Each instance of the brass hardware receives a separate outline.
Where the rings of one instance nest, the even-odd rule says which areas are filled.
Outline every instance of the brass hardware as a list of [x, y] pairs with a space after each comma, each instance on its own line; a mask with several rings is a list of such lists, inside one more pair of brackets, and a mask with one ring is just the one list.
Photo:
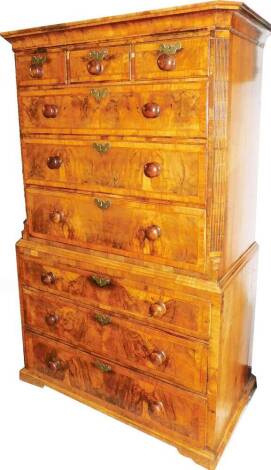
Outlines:
[[102, 371], [102, 372], [107, 373], [112, 371], [112, 367], [108, 364], [102, 362], [98, 360], [95, 362], [95, 366]]
[[110, 149], [111, 145], [108, 143], [93, 143], [93, 148], [98, 152], [101, 154], [103, 154], [107, 153]]
[[31, 64], [34, 65], [43, 65], [48, 60], [47, 57], [46, 52], [36, 51], [36, 53], [32, 56], [31, 60]]
[[108, 89], [104, 88], [94, 88], [90, 90], [90, 94], [94, 97], [97, 102], [99, 102], [108, 95]]
[[95, 275], [91, 275], [90, 278], [97, 286], [101, 288], [109, 286], [111, 283], [111, 279], [107, 278], [105, 278]]
[[94, 200], [96, 204], [99, 208], [104, 210], [109, 208], [111, 206], [111, 202], [108, 200], [102, 200], [98, 198], [95, 198]]
[[180, 43], [178, 42], [179, 43], [171, 44], [161, 44], [159, 48], [159, 52], [162, 53], [171, 55], [172, 54], [176, 54], [177, 51], [181, 50], [182, 47]]
[[106, 50], [94, 50], [89, 53], [89, 57], [90, 59], [94, 59], [98, 61], [101, 61], [105, 59], [108, 55], [108, 51]]
[[103, 326], [109, 325], [112, 321], [111, 317], [108, 315], [98, 312], [94, 315], [95, 320]]

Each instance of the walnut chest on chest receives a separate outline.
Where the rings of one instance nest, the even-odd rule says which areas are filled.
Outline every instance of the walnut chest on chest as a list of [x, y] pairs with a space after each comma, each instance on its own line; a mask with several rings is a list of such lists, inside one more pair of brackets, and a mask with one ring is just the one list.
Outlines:
[[27, 216], [22, 238], [17, 244], [25, 365], [20, 374], [23, 380], [40, 386], [47, 385], [172, 444], [206, 468], [214, 469], [242, 410], [257, 386], [251, 371], [251, 352], [255, 297], [257, 253], [255, 233], [256, 184], [259, 108], [263, 46], [271, 28], [268, 23], [242, 3], [220, 1], [190, 6], [5, 33], [3, 37], [11, 42], [15, 53], [23, 166]]

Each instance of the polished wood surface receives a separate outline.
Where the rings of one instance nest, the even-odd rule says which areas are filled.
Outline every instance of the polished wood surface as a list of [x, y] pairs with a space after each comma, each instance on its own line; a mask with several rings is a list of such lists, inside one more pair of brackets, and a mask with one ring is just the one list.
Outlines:
[[[207, 176], [206, 172], [207, 161], [206, 146], [194, 144], [180, 144], [164, 143], [162, 147], [160, 143], [155, 142], [115, 140], [109, 139], [105, 140], [90, 138], [83, 140], [68, 139], [63, 141], [56, 139], [25, 138], [22, 143], [23, 147], [23, 159], [25, 180], [27, 184], [43, 186], [45, 184], [52, 187], [86, 190], [124, 195], [140, 196], [145, 195], [157, 199], [174, 200], [204, 205], [206, 196]], [[52, 168], [49, 163], [49, 159], [58, 159], [57, 166]]]
[[[47, 377], [54, 382], [58, 382], [68, 389], [79, 390], [88, 394], [92, 397], [111, 404], [118, 409], [125, 415], [135, 418], [142, 423], [152, 427], [154, 422], [161, 434], [171, 434], [177, 438], [181, 435], [185, 442], [194, 443], [199, 446], [204, 444], [204, 424], [206, 417], [206, 399], [186, 393], [169, 385], [158, 383], [149, 377], [138, 374], [121, 366], [114, 364], [109, 361], [105, 363], [98, 357], [82, 352], [48, 339], [39, 336], [27, 334], [29, 369]], [[50, 367], [50, 363], [55, 363], [55, 367]]]
[[[129, 85], [100, 86], [95, 84], [95, 87], [76, 87], [53, 90], [40, 90], [38, 96], [35, 90], [21, 91], [19, 95], [19, 104], [22, 132], [77, 134], [94, 133], [99, 134], [112, 134], [176, 136], [187, 138], [204, 138], [206, 134], [206, 81], [191, 81], [177, 83], [142, 85], [133, 86]], [[55, 106], [58, 111], [54, 119], [50, 119], [43, 113], [47, 106]], [[154, 103], [160, 110], [155, 109], [153, 118], [147, 115], [145, 106]]]
[[256, 380], [251, 371], [251, 359], [258, 246], [255, 242], [256, 181], [260, 107], [259, 103], [263, 47], [271, 29], [270, 24], [242, 3], [215, 1], [190, 6], [5, 33], [3, 37], [11, 42], [15, 53], [27, 217], [17, 251], [25, 366], [20, 375], [23, 380], [39, 386], [47, 385], [172, 444], [182, 453], [211, 470], [215, 468], [241, 413], [256, 387]]
[[[129, 266], [124, 265], [116, 267], [105, 267], [91, 259], [90, 263], [77, 261], [74, 268], [74, 261], [69, 267], [67, 258], [56, 253], [40, 253], [37, 261], [34, 251], [32, 256], [22, 256], [20, 276], [24, 285], [48, 292], [57, 293], [72, 300], [93, 305], [104, 310], [111, 311], [113, 307], [115, 311], [133, 317], [146, 323], [172, 332], [208, 340], [210, 321], [210, 302], [199, 298], [195, 298], [193, 291], [191, 296], [187, 294], [181, 289], [175, 290], [171, 280], [168, 288], [164, 285], [157, 288], [154, 276], [150, 275], [145, 278], [141, 275], [130, 275]], [[99, 278], [111, 281], [102, 288], [93, 280]], [[154, 285], [149, 285], [152, 279]]]
[[69, 56], [70, 66], [70, 77], [71, 83], [91, 82], [100, 81], [112, 81], [129, 80], [130, 76], [130, 47], [126, 45], [103, 48], [96, 46], [98, 47], [85, 48], [71, 51]]
[[[191, 37], [172, 40], [161, 40], [161, 42], [146, 42], [135, 45], [135, 78], [139, 80], [162, 79], [170, 79], [186, 77], [193, 77], [208, 75], [209, 67], [208, 59], [209, 43], [208, 39], [205, 35], [204, 37]], [[170, 65], [165, 65], [166, 62]], [[200, 55], [198, 52], [200, 49]]]
[[202, 393], [206, 392], [207, 366], [207, 347], [202, 343], [180, 338], [176, 338], [171, 335], [156, 331], [140, 324], [124, 318], [113, 311], [106, 311], [91, 307], [85, 308], [74, 304], [55, 296], [41, 295], [39, 291], [26, 291], [24, 293], [24, 306], [27, 326], [38, 332], [80, 347], [88, 351], [101, 354], [111, 360], [121, 362], [135, 368], [146, 370], [153, 374], [174, 382], [192, 390]]
[[64, 84], [66, 80], [66, 57], [64, 51], [61, 49], [44, 49], [39, 50], [39, 49], [28, 52], [21, 52], [16, 55], [16, 64], [17, 82], [19, 86], [36, 86], [45, 85]]
[[49, 240], [61, 241], [69, 244], [88, 248], [92, 248], [154, 261], [191, 270], [202, 271], [204, 267], [205, 257], [205, 232], [206, 216], [204, 210], [186, 208], [178, 205], [157, 203], [153, 204], [114, 196], [106, 197], [102, 194], [74, 194], [72, 199], [68, 192], [45, 191], [38, 189], [28, 189], [26, 196], [28, 207], [29, 231], [32, 236]]

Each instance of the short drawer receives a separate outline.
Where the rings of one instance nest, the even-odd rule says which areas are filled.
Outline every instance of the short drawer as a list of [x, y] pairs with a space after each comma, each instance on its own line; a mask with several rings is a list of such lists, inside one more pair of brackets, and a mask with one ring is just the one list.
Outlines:
[[77, 140], [35, 139], [25, 138], [22, 143], [23, 154], [24, 176], [27, 184], [96, 191], [108, 193], [151, 197], [160, 199], [173, 200], [195, 203], [205, 203], [206, 185], [207, 157], [206, 147], [202, 145], [188, 144], [177, 144], [150, 142], [110, 140], [102, 140], [98, 137], [94, 140]]
[[32, 86], [45, 85], [64, 84], [66, 77], [66, 60], [65, 51], [61, 49], [40, 49], [30, 52], [21, 52], [16, 54], [16, 64], [17, 82], [19, 86]]
[[120, 135], [175, 136], [189, 138], [196, 137], [205, 139], [207, 130], [206, 121], [206, 92], [207, 82], [203, 80], [176, 83], [136, 85], [119, 85], [88, 87], [67, 87], [56, 90], [39, 90], [38, 94], [33, 90], [21, 90], [19, 97], [19, 105], [21, 126], [22, 132], [43, 133], [83, 134], [116, 135]]
[[173, 203], [169, 204], [160, 202], [152, 203], [111, 195], [107, 197], [103, 194], [71, 194], [67, 192], [49, 191], [37, 189], [28, 189], [26, 193], [28, 217], [30, 234], [38, 238], [66, 243], [72, 245], [109, 252], [166, 264], [189, 270], [202, 272], [205, 268], [205, 239], [206, 217], [204, 210], [184, 207]]
[[119, 268], [112, 268], [109, 263], [101, 267], [100, 260], [92, 259], [91, 264], [84, 263], [78, 266], [79, 263], [71, 259], [59, 257], [54, 254], [43, 256], [34, 251], [32, 256], [20, 255], [20, 277], [22, 285], [37, 289], [41, 291], [60, 295], [71, 300], [102, 309], [109, 312], [113, 311], [143, 321], [148, 325], [177, 334], [192, 336], [196, 338], [208, 339], [210, 326], [210, 304], [198, 298], [184, 294], [179, 286], [172, 285], [172, 290], [158, 286], [164, 283], [155, 275], [135, 275], [133, 267], [121, 262]]
[[69, 55], [70, 71], [70, 79], [71, 83], [75, 83], [97, 81], [115, 81], [128, 80], [130, 77], [130, 47], [123, 45], [103, 48], [86, 48], [75, 50], [71, 50]]
[[165, 79], [200, 76], [208, 75], [209, 47], [209, 39], [206, 37], [190, 37], [160, 41], [139, 43], [135, 45], [135, 79]]
[[112, 363], [99, 357], [61, 344], [55, 341], [46, 339], [36, 335], [26, 334], [27, 368], [39, 375], [49, 382], [57, 384], [67, 390], [80, 394], [101, 405], [103, 409], [108, 407], [151, 429], [163, 436], [168, 436], [169, 431], [173, 439], [195, 443], [199, 446], [204, 446], [205, 442], [206, 410], [206, 399], [170, 385], [165, 384], [149, 377]]
[[207, 376], [207, 346], [199, 342], [181, 338], [153, 329], [112, 312], [107, 312], [99, 308], [84, 308], [53, 295], [46, 295], [39, 292], [33, 292], [24, 290], [24, 309], [26, 325], [33, 329], [87, 350], [103, 355], [109, 360], [118, 361], [132, 367], [148, 371], [153, 374], [169, 380], [197, 392], [205, 393]]

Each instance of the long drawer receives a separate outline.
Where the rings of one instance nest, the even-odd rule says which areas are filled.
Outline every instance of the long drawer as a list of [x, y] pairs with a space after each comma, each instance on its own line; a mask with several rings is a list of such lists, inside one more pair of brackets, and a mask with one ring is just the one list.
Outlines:
[[82, 247], [148, 260], [189, 270], [202, 272], [205, 267], [205, 251], [206, 213], [203, 209], [188, 208], [177, 205], [158, 202], [153, 204], [140, 200], [135, 200], [111, 195], [107, 197], [103, 194], [72, 194], [68, 192], [49, 191], [37, 189], [27, 189], [26, 195], [29, 229], [31, 235], [43, 239], [61, 242]]
[[25, 183], [35, 185], [44, 185], [62, 188], [78, 189], [125, 195], [129, 195], [204, 204], [206, 191], [207, 155], [206, 149], [204, 145], [157, 142], [131, 141], [94, 138], [83, 140], [72, 139], [70, 135], [68, 140], [28, 138], [23, 139], [22, 145]]
[[176, 83], [135, 85], [96, 86], [96, 88], [86, 87], [70, 87], [54, 90], [24, 90], [19, 93], [19, 101], [20, 119], [22, 132], [77, 134], [97, 134], [171, 136], [177, 136], [181, 138], [206, 137], [206, 94], [207, 81], [190, 81]]
[[206, 408], [206, 400], [191, 393], [184, 392], [179, 389], [112, 363], [90, 354], [81, 352], [75, 349], [62, 345], [57, 342], [34, 335], [26, 334], [27, 367], [32, 371], [51, 382], [59, 385], [67, 390], [80, 393], [100, 404], [103, 408], [108, 407], [132, 419], [136, 422], [143, 424], [149, 429], [153, 429], [154, 425], [157, 433], [168, 438], [169, 432], [176, 441], [182, 440], [193, 443], [199, 446], [204, 446], [205, 442]]
[[67, 298], [111, 312], [120, 313], [139, 320], [151, 326], [171, 332], [179, 334], [192, 336], [196, 338], [208, 339], [210, 326], [210, 304], [202, 299], [183, 293], [181, 287], [172, 284], [172, 290], [163, 286], [163, 282], [158, 280], [156, 275], [147, 275], [147, 271], [142, 275], [135, 274], [132, 266], [122, 263], [113, 268], [111, 264], [107, 262], [102, 264], [102, 259], [93, 257], [90, 263], [76, 261], [66, 255], [62, 257], [57, 256], [52, 249], [52, 255], [39, 253], [36, 246], [29, 254], [24, 253], [19, 256], [20, 268], [20, 277], [23, 285], [38, 289], [40, 291], [55, 293]]
[[24, 290], [24, 311], [26, 325], [39, 332], [67, 342], [71, 344], [102, 355], [109, 359], [123, 363], [133, 367], [147, 371], [198, 392], [205, 393], [207, 376], [207, 346], [199, 342], [176, 337], [134, 322], [113, 312], [109, 313], [93, 307], [84, 308], [54, 295], [42, 294], [37, 291]]

